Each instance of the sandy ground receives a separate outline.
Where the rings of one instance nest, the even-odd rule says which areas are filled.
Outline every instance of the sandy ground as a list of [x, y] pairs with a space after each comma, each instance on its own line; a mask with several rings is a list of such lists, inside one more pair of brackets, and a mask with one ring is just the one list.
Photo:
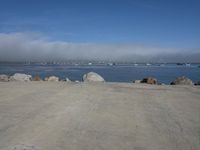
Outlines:
[[121, 83], [94, 83], [88, 84], [84, 83], [46, 82], [10, 82], [6, 83], [0, 82], [0, 150], [12, 150], [17, 149], [36, 150], [200, 150], [200, 88], [188, 86], [163, 86]]

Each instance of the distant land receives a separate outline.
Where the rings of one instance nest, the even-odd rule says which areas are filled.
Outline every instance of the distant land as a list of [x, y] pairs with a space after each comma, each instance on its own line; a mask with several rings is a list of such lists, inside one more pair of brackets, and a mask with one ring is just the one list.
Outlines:
[[121, 65], [125, 64], [134, 65], [145, 65], [162, 64], [175, 64], [179, 65], [196, 64], [200, 64], [200, 62], [182, 62], [184, 61], [178, 62], [145, 62], [127, 61], [106, 61], [88, 60], [68, 60], [66, 61], [45, 61], [41, 62], [27, 61], [0, 61], [0, 65], [10, 65], [14, 64], [23, 65], [111, 65]]

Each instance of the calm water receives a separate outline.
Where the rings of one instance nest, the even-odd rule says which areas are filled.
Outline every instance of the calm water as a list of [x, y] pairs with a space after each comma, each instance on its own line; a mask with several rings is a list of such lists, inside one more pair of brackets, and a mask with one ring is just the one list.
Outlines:
[[88, 66], [78, 66], [56, 65], [0, 65], [0, 74], [6, 74], [11, 75], [15, 73], [24, 73], [34, 75], [32, 76], [38, 75], [42, 77], [43, 78], [47, 76], [52, 75], [59, 76], [59, 78], [64, 79], [67, 77], [71, 80], [81, 80], [83, 75], [84, 74], [88, 72], [93, 71], [98, 73], [104, 77], [106, 81], [117, 82], [130, 82], [134, 80], [141, 79], [145, 77], [151, 76], [157, 78], [160, 83], [163, 83], [168, 84], [176, 78], [176, 77], [181, 76], [186, 76], [193, 80], [195, 82], [200, 81], [200, 69], [199, 64], [195, 64], [188, 67], [183, 65], [184, 66], [178, 66], [175, 64], [168, 64], [164, 66], [154, 65], [149, 66], [141, 65], [136, 66], [132, 65], [126, 65], [106, 66], [100, 65], [92, 66], [94, 65]]

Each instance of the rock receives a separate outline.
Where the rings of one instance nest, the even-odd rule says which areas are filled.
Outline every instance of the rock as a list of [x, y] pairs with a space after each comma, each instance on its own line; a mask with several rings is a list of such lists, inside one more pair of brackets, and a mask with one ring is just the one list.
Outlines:
[[134, 80], [133, 83], [141, 83], [141, 80]]
[[199, 86], [200, 85], [200, 81], [199, 80], [197, 83], [194, 84]]
[[103, 77], [102, 77], [98, 74], [94, 72], [90, 72], [86, 74], [84, 74], [83, 79], [84, 82], [104, 82], [105, 81]]
[[48, 76], [50, 77], [46, 77], [45, 80], [46, 81], [59, 81], [59, 77], [53, 76]]
[[66, 77], [65, 81], [67, 82], [71, 82], [71, 80], [70, 79]]
[[75, 83], [79, 83], [81, 81], [75, 80]]
[[184, 76], [176, 78], [172, 83], [171, 81], [171, 85], [193, 85], [194, 84], [191, 79], [188, 78]]
[[7, 82], [9, 81], [9, 76], [3, 74], [1, 75], [0, 76], [0, 81]]
[[8, 79], [11, 81], [31, 81], [32, 77], [31, 75], [24, 74], [18, 73], [16, 73]]
[[39, 77], [41, 76], [35, 75], [37, 76], [33, 76], [35, 77], [31, 80], [34, 81], [41, 81], [43, 80]]
[[157, 84], [157, 79], [156, 79], [152, 77], [146, 77], [148, 78], [144, 78], [141, 82], [142, 83], [153, 84]]
[[65, 79], [61, 79], [60, 81], [67, 82], [71, 82], [71, 80], [70, 79], [66, 77]]

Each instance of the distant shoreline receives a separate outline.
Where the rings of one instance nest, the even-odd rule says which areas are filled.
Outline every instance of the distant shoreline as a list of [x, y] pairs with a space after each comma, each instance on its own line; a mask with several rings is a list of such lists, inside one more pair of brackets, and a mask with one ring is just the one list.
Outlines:
[[85, 65], [107, 65], [111, 63], [113, 63], [119, 65], [125, 65], [138, 64], [143, 65], [148, 64], [148, 63], [153, 65], [156, 64], [200, 64], [200, 62], [132, 62], [126, 61], [128, 62], [124, 61], [91, 61], [85, 60], [87, 61], [52, 61], [44, 62], [46, 61], [42, 62], [26, 61], [16, 61], [18, 62], [12, 61], [0, 61], [0, 65], [12, 64], [16, 64], [27, 65], [25, 64], [32, 65], [60, 65], [58, 64], [63, 65], [73, 65], [77, 64], [82, 65], [80, 64]]

